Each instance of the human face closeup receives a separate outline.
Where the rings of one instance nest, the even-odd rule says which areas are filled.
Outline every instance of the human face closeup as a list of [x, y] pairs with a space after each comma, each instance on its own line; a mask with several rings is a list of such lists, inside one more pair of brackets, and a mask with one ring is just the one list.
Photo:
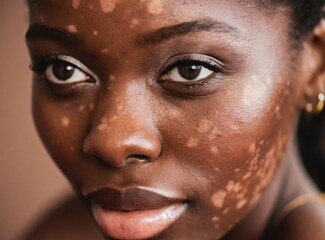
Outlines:
[[285, 9], [265, 10], [249, 1], [243, 2], [234, 1], [108, 0], [59, 0], [45, 1], [35, 0], [30, 2], [30, 28], [26, 36], [34, 72], [33, 89], [33, 114], [37, 129], [44, 144], [55, 162], [71, 183], [75, 190], [86, 202], [100, 228], [108, 239], [215, 239], [224, 236], [252, 210], [260, 200], [276, 173], [285, 153], [285, 149], [294, 124], [299, 78], [293, 73], [287, 14]]

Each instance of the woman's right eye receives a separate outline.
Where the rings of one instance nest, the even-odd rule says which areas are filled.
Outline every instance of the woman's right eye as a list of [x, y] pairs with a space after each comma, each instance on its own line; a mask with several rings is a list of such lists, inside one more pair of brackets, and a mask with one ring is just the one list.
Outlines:
[[75, 66], [68, 62], [64, 61], [58, 61], [51, 64], [46, 68], [45, 73], [47, 80], [57, 84], [66, 84], [70, 83], [83, 82], [89, 80], [90, 76]]
[[46, 80], [50, 83], [54, 85], [66, 85], [77, 84], [85, 82], [96, 82], [97, 80], [96, 76], [83, 64], [75, 58], [68, 56], [61, 55], [57, 56], [46, 58], [42, 61], [42, 59], [32, 66], [32, 70], [38, 73], [43, 75]]

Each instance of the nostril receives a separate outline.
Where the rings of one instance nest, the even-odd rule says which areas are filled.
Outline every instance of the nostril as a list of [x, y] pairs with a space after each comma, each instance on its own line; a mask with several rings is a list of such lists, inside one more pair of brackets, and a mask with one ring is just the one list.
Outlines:
[[137, 162], [140, 163], [149, 163], [153, 161], [150, 158], [150, 157], [143, 155], [138, 154], [134, 154], [129, 156], [128, 156], [126, 160], [126, 161], [128, 164], [137, 163]]

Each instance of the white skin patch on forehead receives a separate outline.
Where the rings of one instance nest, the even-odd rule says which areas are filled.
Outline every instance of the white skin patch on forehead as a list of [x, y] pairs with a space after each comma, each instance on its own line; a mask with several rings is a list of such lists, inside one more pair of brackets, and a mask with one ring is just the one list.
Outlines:
[[187, 145], [189, 148], [197, 147], [198, 144], [198, 140], [192, 137], [188, 140]]
[[98, 35], [98, 31], [97, 30], [93, 30], [93, 35], [96, 36]]
[[162, 0], [152, 0], [148, 2], [147, 8], [149, 13], [155, 15], [162, 13], [164, 9], [164, 7], [161, 1]]
[[77, 29], [75, 25], [68, 25], [67, 28], [68, 32], [73, 33], [77, 33]]
[[133, 20], [132, 18], [132, 20], [129, 25], [130, 25], [130, 28], [133, 28], [139, 24], [139, 21], [138, 20], [134, 18]]
[[104, 13], [108, 13], [112, 12], [115, 8], [116, 2], [116, 0], [100, 0], [100, 2], [101, 8]]
[[80, 4], [80, 0], [73, 0], [72, 3], [72, 7], [76, 9], [79, 8]]

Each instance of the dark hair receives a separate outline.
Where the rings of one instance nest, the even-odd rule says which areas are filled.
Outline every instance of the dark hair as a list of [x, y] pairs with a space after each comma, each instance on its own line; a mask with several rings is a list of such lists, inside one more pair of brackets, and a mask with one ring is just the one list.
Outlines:
[[325, 0], [255, 0], [256, 4], [270, 10], [276, 9], [278, 7], [287, 7], [290, 11], [291, 16], [290, 19], [292, 22], [292, 30], [291, 34], [295, 39], [300, 40], [304, 38], [319, 22], [322, 17], [324, 17], [324, 12]]
[[[323, 192], [325, 189], [325, 109], [319, 115], [313, 116], [303, 113], [301, 114], [298, 125], [298, 143], [303, 162], [307, 170], [313, 179]], [[273, 0], [271, 1], [267, 1], [268, 7], [273, 6], [284, 6], [290, 8], [293, 33], [293, 36], [296, 41], [301, 42], [308, 33], [313, 30], [315, 26], [319, 23], [321, 19], [325, 17], [325, 0]], [[266, 4], [264, 0], [255, 0], [261, 4]]]

